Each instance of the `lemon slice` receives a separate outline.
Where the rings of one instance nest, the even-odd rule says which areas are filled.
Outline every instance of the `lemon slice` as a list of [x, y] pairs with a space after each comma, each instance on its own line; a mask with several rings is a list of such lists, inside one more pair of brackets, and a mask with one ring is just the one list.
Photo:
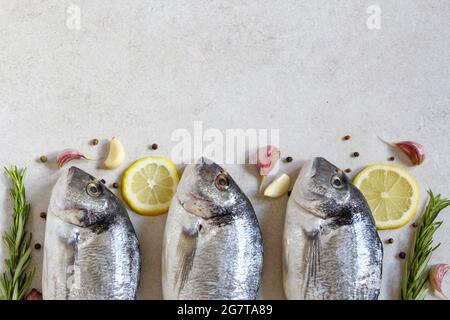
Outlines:
[[124, 172], [122, 180], [122, 194], [124, 199], [133, 211], [142, 215], [156, 215], [164, 213], [168, 211], [171, 200], [176, 191], [177, 186], [179, 179], [178, 173], [176, 168], [172, 161], [166, 158], [153, 156], [144, 158], [139, 160], [134, 163]]
[[407, 224], [416, 215], [420, 197], [420, 192], [418, 184], [412, 175], [404, 169], [398, 166], [383, 164], [373, 164], [364, 169], [355, 177], [354, 182], [355, 186], [358, 187], [365, 197], [371, 209], [378, 229], [392, 229], [399, 228]]

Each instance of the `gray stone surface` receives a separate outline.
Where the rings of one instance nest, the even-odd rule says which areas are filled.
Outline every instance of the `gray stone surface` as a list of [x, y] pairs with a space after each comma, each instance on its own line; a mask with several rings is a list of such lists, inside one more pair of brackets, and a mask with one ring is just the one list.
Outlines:
[[[399, 1], [274, 1], [270, 0], [218, 1], [182, 1], [54, 0], [16, 1], [0, 0], [0, 165], [16, 164], [28, 167], [27, 188], [32, 207], [31, 225], [35, 242], [42, 243], [45, 225], [38, 215], [47, 208], [50, 191], [59, 171], [54, 166], [38, 164], [36, 160], [41, 154], [52, 154], [67, 147], [80, 148], [95, 157], [103, 157], [108, 137], [118, 136], [128, 151], [127, 162], [117, 171], [102, 170], [95, 161], [78, 164], [110, 183], [118, 180], [123, 169], [135, 159], [153, 153], [168, 155], [174, 144], [169, 137], [176, 128], [192, 129], [193, 120], [202, 120], [206, 128], [279, 128], [282, 155], [292, 155], [295, 161], [280, 168], [294, 178], [304, 160], [317, 155], [324, 156], [343, 168], [351, 167], [354, 172], [373, 162], [384, 162], [393, 152], [376, 137], [395, 140], [408, 139], [420, 141], [426, 146], [428, 159], [421, 167], [409, 168], [420, 183], [423, 203], [426, 199], [425, 192], [429, 187], [450, 197], [449, 97], [450, 2], [434, 0]], [[251, 198], [261, 223], [265, 244], [265, 259], [261, 298], [283, 299], [281, 272], [281, 240], [286, 198], [269, 200], [256, 195], [258, 182], [254, 168], [238, 165], [225, 166]], [[143, 255], [143, 268], [140, 297], [144, 299], [161, 299], [160, 267], [161, 245], [165, 216], [143, 217], [130, 213], [140, 238]], [[395, 238], [395, 244], [385, 246], [385, 263], [382, 298], [398, 298], [402, 264], [395, 255], [407, 250], [412, 227], [380, 232], [382, 239]], [[445, 222], [436, 237], [443, 244], [435, 253], [433, 262], [450, 262], [450, 213], [449, 209], [441, 216]], [[8, 223], [7, 178], [0, 174], [0, 230]], [[371, 5], [378, 5], [381, 10], [381, 29], [370, 29], [365, 25], [369, 15], [365, 10]], [[42, 250], [33, 254], [38, 273], [32, 286], [40, 288]], [[80, 9], [80, 30], [72, 18], [77, 9], [72, 4]], [[148, 151], [148, 145], [155, 141], [161, 146], [157, 152]], [[88, 141], [96, 136], [102, 143], [96, 147], [89, 146]], [[350, 142], [340, 141], [344, 134], [352, 134]], [[362, 153], [358, 159], [349, 156], [354, 150]]]

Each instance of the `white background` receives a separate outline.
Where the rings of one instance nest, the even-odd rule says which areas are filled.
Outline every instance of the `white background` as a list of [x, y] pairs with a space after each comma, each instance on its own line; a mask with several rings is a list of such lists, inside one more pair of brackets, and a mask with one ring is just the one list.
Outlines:
[[[150, 154], [169, 155], [175, 143], [170, 141], [172, 131], [179, 128], [192, 130], [193, 120], [201, 120], [206, 128], [280, 128], [281, 153], [294, 157], [295, 161], [280, 168], [294, 178], [304, 160], [317, 155], [324, 156], [342, 168], [352, 167], [354, 172], [373, 162], [386, 162], [388, 157], [396, 154], [378, 140], [377, 135], [392, 140], [412, 139], [425, 144], [428, 160], [418, 168], [408, 167], [421, 184], [423, 204], [426, 188], [450, 196], [449, 172], [450, 70], [450, 2], [434, 0], [400, 1], [249, 1], [118, 1], [104, 0], [82, 1], [16, 1], [0, 0], [0, 165], [15, 164], [28, 167], [26, 186], [32, 207], [31, 225], [35, 242], [43, 243], [45, 222], [38, 215], [46, 210], [52, 185], [59, 173], [55, 166], [39, 164], [36, 160], [42, 154], [50, 155], [68, 147], [81, 149], [93, 157], [105, 156], [107, 140], [115, 135], [125, 144], [128, 154], [126, 163], [116, 171], [101, 170], [96, 162], [77, 163], [83, 168], [111, 183], [118, 180], [123, 169], [135, 159]], [[258, 183], [255, 168], [237, 165], [224, 166], [249, 196], [260, 220], [265, 244], [265, 257], [261, 298], [283, 299], [281, 272], [281, 237], [287, 197], [270, 201], [256, 195]], [[143, 257], [140, 297], [146, 299], [161, 299], [160, 268], [161, 243], [165, 216], [141, 217], [129, 212], [140, 239]], [[386, 245], [382, 298], [398, 298], [402, 263], [396, 256], [401, 251], [407, 251], [412, 228], [408, 226], [399, 230], [380, 232], [382, 239], [395, 238], [394, 245]], [[441, 215], [445, 222], [435, 239], [443, 244], [435, 253], [433, 262], [450, 262], [450, 209]], [[0, 174], [0, 230], [7, 224], [11, 210], [7, 195], [8, 179]], [[381, 30], [369, 30], [366, 25], [368, 6], [373, 4], [381, 7]], [[66, 27], [67, 8], [72, 2], [81, 9], [81, 30]], [[34, 251], [34, 262], [38, 272], [33, 285], [40, 289], [41, 251]], [[91, 138], [99, 138], [102, 144], [93, 148], [88, 143]], [[147, 146], [155, 142], [161, 146], [157, 152], [149, 151]], [[352, 141], [342, 142], [341, 136], [352, 134]], [[359, 158], [349, 157], [353, 151], [361, 152]], [[6, 255], [2, 247], [0, 257]]]

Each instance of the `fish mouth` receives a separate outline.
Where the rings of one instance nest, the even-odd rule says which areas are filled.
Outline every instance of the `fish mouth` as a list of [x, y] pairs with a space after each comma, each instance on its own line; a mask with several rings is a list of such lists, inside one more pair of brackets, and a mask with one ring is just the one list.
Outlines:
[[325, 197], [320, 194], [311, 190], [310, 185], [312, 184], [312, 180], [316, 177], [317, 173], [318, 162], [323, 158], [315, 158], [307, 161], [302, 167], [298, 179], [299, 185], [295, 187], [299, 188], [300, 199], [307, 201], [315, 201]]
[[317, 157], [307, 161], [302, 167], [292, 193], [293, 194], [292, 198], [297, 205], [308, 212], [318, 217], [323, 218], [323, 214], [321, 214], [317, 207], [322, 201], [326, 199], [325, 196], [315, 191], [311, 187], [313, 180], [318, 173], [318, 167], [320, 166], [320, 162], [325, 159]]
[[71, 225], [79, 227], [87, 227], [83, 221], [90, 213], [88, 209], [76, 204], [68, 195], [72, 181], [79, 179], [83, 176], [88, 176], [92, 179], [95, 178], [77, 167], [73, 166], [68, 169], [63, 170], [60, 175], [53, 188], [49, 206], [49, 212], [55, 217]]
[[201, 215], [202, 209], [198, 206], [193, 203], [197, 200], [202, 201], [209, 203], [213, 202], [212, 201], [192, 192], [188, 192], [184, 194], [186, 197], [184, 199], [179, 196], [177, 196], [178, 203], [189, 213], [193, 215], [197, 216]]

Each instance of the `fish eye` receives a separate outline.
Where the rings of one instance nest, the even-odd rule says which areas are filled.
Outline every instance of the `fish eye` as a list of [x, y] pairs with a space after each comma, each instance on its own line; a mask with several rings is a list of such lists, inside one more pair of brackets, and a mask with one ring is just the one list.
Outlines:
[[337, 175], [334, 175], [331, 179], [331, 183], [334, 188], [338, 189], [342, 189], [344, 187], [344, 183], [341, 178]]
[[97, 197], [101, 195], [102, 193], [101, 185], [100, 187], [99, 184], [95, 183], [96, 182], [92, 182], [87, 185], [86, 190], [87, 194], [93, 197]]
[[220, 173], [216, 178], [215, 180], [215, 184], [216, 188], [222, 191], [224, 191], [228, 189], [230, 182], [228, 176], [224, 173]]

